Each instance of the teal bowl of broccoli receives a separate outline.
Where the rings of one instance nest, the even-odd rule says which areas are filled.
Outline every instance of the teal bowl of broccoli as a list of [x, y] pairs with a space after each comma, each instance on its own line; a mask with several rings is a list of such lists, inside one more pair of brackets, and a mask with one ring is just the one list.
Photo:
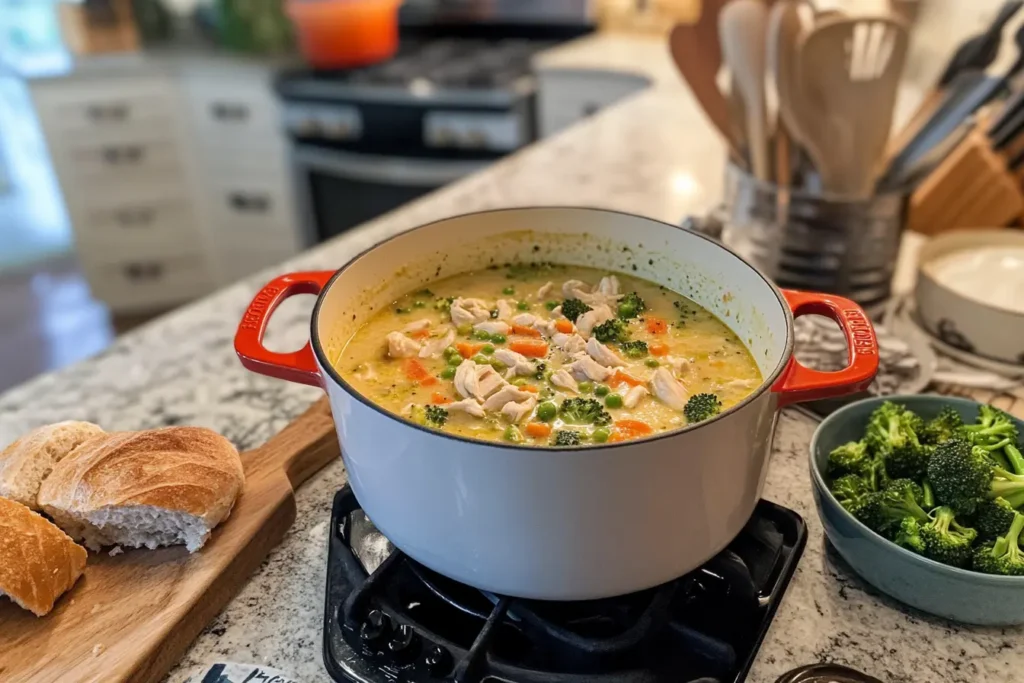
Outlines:
[[996, 408], [969, 400], [933, 395], [865, 399], [842, 408], [823, 421], [812, 438], [810, 467], [815, 503], [829, 541], [852, 568], [871, 585], [899, 601], [926, 612], [960, 622], [983, 625], [1024, 625], [1024, 446], [1024, 422]]

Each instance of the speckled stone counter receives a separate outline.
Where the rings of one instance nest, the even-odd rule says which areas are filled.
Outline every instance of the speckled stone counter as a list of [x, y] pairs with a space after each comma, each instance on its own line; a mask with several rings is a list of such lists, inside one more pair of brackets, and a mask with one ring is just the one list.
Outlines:
[[[383, 238], [432, 219], [481, 209], [522, 205], [583, 205], [613, 208], [671, 221], [708, 208], [720, 198], [724, 151], [681, 84], [666, 78], [641, 94], [461, 182], [454, 184], [275, 268], [175, 312], [124, 337], [99, 357], [38, 379], [0, 396], [0, 442], [5, 443], [35, 425], [65, 419], [87, 419], [114, 431], [186, 423], [214, 427], [243, 449], [260, 445], [318, 397], [319, 391], [244, 372], [233, 353], [232, 340], [238, 319], [258, 286], [273, 274], [295, 269], [331, 268]], [[780, 418], [765, 496], [802, 514], [810, 529], [807, 548], [749, 678], [752, 683], [768, 683], [793, 666], [818, 661], [844, 662], [891, 682], [940, 683], [1024, 681], [1024, 630], [963, 627], [913, 612], [876, 593], [848, 571], [827, 546], [813, 506], [807, 467], [807, 446], [815, 424], [800, 414], [786, 414]], [[290, 533], [236, 598], [203, 633], [168, 679], [185, 682], [198, 666], [218, 659], [257, 663], [277, 667], [308, 683], [329, 680], [321, 664], [321, 633], [327, 530], [333, 494], [346, 480], [339, 461], [317, 475], [298, 492], [298, 518]], [[268, 344], [277, 349], [298, 348], [306, 338], [312, 297], [297, 297], [284, 305], [272, 321]]]

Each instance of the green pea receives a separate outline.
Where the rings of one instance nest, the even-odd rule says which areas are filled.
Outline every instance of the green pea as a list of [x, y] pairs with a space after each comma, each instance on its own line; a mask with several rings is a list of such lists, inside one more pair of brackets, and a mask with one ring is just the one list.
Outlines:
[[471, 325], [467, 323], [457, 326], [457, 334], [464, 336], [468, 336], [472, 334], [473, 330]]
[[482, 354], [477, 354], [471, 358], [475, 363], [480, 364], [490, 364], [492, 361], [492, 359]]
[[593, 383], [589, 381], [583, 381], [578, 383], [578, 388], [581, 393], [590, 393], [593, 389]]
[[493, 355], [495, 351], [494, 346], [490, 344], [486, 344], [482, 347], [481, 352], [486, 355]]
[[605, 428], [598, 428], [593, 431], [591, 436], [594, 442], [599, 443], [606, 443], [610, 436], [610, 431]]
[[447, 363], [449, 366], [456, 367], [462, 363], [463, 359], [461, 355], [457, 355], [447, 358]]
[[594, 392], [596, 396], [601, 397], [606, 396], [610, 391], [609, 387], [602, 385], [598, 385], [594, 388]]
[[502, 291], [503, 294], [508, 295], [513, 295], [515, 291], [514, 287], [510, 286], [506, 286]]
[[510, 425], [503, 431], [503, 438], [508, 441], [515, 443], [519, 443], [523, 441], [523, 437], [521, 432], [514, 426]]
[[451, 366], [450, 366], [441, 371], [440, 376], [443, 379], [449, 380], [454, 378], [456, 373], [456, 368]]
[[605, 398], [605, 403], [608, 408], [621, 408], [623, 404], [623, 399], [619, 394], [613, 393], [609, 393]]
[[659, 367], [660, 364], [659, 361], [653, 358], [648, 358], [645, 362], [646, 367], [654, 368]]
[[496, 334], [491, 335], [491, 342], [498, 344], [502, 344], [506, 343], [507, 339], [505, 335], [498, 333], [494, 333]]
[[545, 304], [545, 308], [550, 311], [554, 309], [559, 306], [560, 302], [558, 301], [547, 301]]
[[520, 301], [518, 302], [517, 303], [517, 309], [521, 311], [525, 311], [530, 309], [530, 306], [528, 302], [524, 301]]
[[490, 341], [491, 337], [490, 333], [482, 330], [477, 330], [472, 333], [472, 338], [483, 341]]
[[553, 402], [542, 402], [537, 408], [536, 415], [539, 420], [547, 422], [555, 418], [557, 412], [557, 408]]

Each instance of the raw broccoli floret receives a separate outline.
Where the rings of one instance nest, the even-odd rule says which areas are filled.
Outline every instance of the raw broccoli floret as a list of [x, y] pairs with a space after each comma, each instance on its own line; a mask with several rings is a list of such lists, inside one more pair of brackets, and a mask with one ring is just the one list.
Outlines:
[[928, 466], [928, 476], [939, 503], [952, 507], [958, 514], [972, 515], [981, 500], [1002, 497], [1014, 508], [1024, 505], [1024, 475], [1018, 475], [992, 462], [986, 449], [959, 438], [954, 438], [937, 446]]
[[983, 545], [976, 550], [973, 556], [973, 568], [977, 571], [992, 574], [1024, 576], [1024, 552], [1020, 548], [1018, 543], [1020, 534], [1024, 527], [1024, 515], [1016, 513], [1008, 531], [994, 542]]
[[717, 395], [710, 393], [699, 393], [690, 397], [684, 407], [684, 413], [689, 423], [694, 423], [706, 420], [718, 414], [721, 410], [722, 404]]
[[601, 426], [609, 424], [612, 420], [611, 415], [605, 410], [600, 401], [592, 398], [575, 397], [564, 400], [559, 408], [559, 414], [563, 421], [572, 424], [592, 424]]
[[425, 419], [427, 423], [438, 428], [443, 426], [446, 422], [449, 416], [449, 414], [447, 410], [439, 406], [433, 405], [427, 405], [425, 408]]
[[865, 434], [865, 441], [871, 450], [884, 461], [887, 473], [891, 478], [908, 478], [919, 480], [924, 476], [931, 453], [930, 449], [923, 446], [918, 439], [915, 428], [923, 428], [923, 422], [920, 417], [909, 411], [902, 405], [887, 401], [872, 413]]
[[881, 535], [890, 538], [905, 518], [910, 517], [923, 524], [931, 520], [928, 515], [921, 507], [919, 501], [922, 494], [921, 487], [909, 480], [902, 479], [890, 482], [884, 490], [867, 494], [852, 512], [864, 524]]
[[623, 342], [620, 347], [626, 357], [634, 359], [641, 358], [648, 355], [648, 347], [647, 342], [640, 340]]
[[929, 445], [936, 445], [957, 435], [963, 426], [963, 421], [959, 412], [950, 406], [944, 406], [936, 417], [926, 423], [918, 435], [922, 442]]
[[990, 405], [981, 405], [976, 424], [964, 425], [960, 431], [975, 445], [986, 447], [990, 450], [1000, 449], [1008, 445], [1015, 444], [1019, 436], [1017, 428], [1011, 417], [1003, 411]]
[[921, 535], [921, 525], [919, 521], [912, 517], [906, 517], [900, 523], [897, 529], [893, 540], [898, 545], [919, 554], [923, 553], [925, 549], [925, 542]]
[[579, 316], [591, 310], [591, 307], [576, 298], [571, 298], [563, 301], [561, 305], [561, 314], [569, 320], [575, 323]]
[[647, 308], [643, 299], [635, 292], [629, 292], [620, 299], [617, 310], [618, 317], [624, 320], [628, 320], [636, 317]]
[[847, 474], [834, 480], [831, 485], [830, 490], [839, 503], [845, 508], [851, 511], [857, 507], [866, 495], [873, 492], [870, 481], [857, 474]]
[[614, 318], [596, 326], [593, 330], [593, 336], [602, 342], [608, 343], [615, 342], [624, 343], [629, 341], [629, 331], [626, 324], [622, 319]]
[[965, 527], [956, 522], [955, 517], [956, 513], [949, 507], [939, 507], [932, 513], [930, 522], [920, 526], [920, 537], [924, 544], [923, 554], [931, 559], [953, 566], [961, 567], [966, 565], [971, 557], [971, 545], [977, 536], [977, 531], [971, 528]]
[[974, 526], [977, 530], [980, 539], [987, 541], [993, 540], [1004, 535], [1009, 529], [1014, 519], [1016, 511], [1004, 498], [994, 498], [996, 499], [982, 501], [977, 508]]
[[557, 430], [552, 441], [552, 445], [557, 446], [571, 446], [580, 445], [582, 438], [580, 432], [573, 430]]

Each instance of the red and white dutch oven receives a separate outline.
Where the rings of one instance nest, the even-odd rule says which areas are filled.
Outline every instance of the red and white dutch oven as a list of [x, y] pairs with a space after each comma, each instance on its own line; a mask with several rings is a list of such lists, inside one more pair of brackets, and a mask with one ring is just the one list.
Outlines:
[[[379, 529], [406, 554], [443, 575], [494, 593], [541, 599], [590, 599], [629, 593], [668, 581], [695, 569], [725, 547], [744, 526], [759, 499], [766, 473], [774, 425], [779, 408], [795, 402], [840, 396], [866, 389], [878, 370], [877, 340], [862, 308], [842, 297], [780, 290], [740, 257], [710, 239], [655, 220], [608, 211], [577, 208], [525, 208], [494, 211], [449, 218], [405, 232], [366, 251], [336, 271], [294, 273], [274, 279], [255, 296], [239, 327], [234, 344], [244, 366], [258, 373], [324, 388], [329, 395], [349, 479], [360, 504]], [[521, 261], [554, 261], [634, 274], [689, 296], [721, 317], [748, 344], [765, 380], [746, 400], [706, 422], [628, 442], [557, 450], [476, 440], [429, 429], [389, 412], [357, 393], [330, 361], [357, 328], [400, 295], [438, 279], [495, 264]], [[793, 318], [803, 314], [827, 315], [842, 326], [849, 344], [849, 367], [833, 374], [811, 370], [793, 359]], [[311, 343], [296, 353], [272, 353], [261, 344], [268, 320], [282, 300], [296, 293], [320, 294], [312, 316]]]

